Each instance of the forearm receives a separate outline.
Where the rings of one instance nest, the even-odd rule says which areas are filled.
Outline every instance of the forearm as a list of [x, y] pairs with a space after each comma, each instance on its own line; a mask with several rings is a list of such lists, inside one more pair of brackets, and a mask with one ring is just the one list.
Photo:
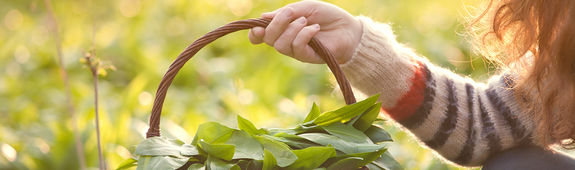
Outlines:
[[393, 119], [405, 127], [429, 147], [435, 150], [445, 158], [462, 165], [480, 165], [489, 155], [525, 142], [529, 135], [532, 128], [532, 123], [528, 116], [515, 99], [512, 88], [512, 81], [503, 76], [496, 76], [487, 84], [476, 83], [470, 79], [461, 77], [448, 70], [433, 65], [423, 58], [418, 56], [410, 49], [405, 47], [396, 41], [391, 29], [388, 25], [376, 23], [366, 18], [358, 17], [364, 26], [362, 39], [350, 61], [342, 65], [343, 71], [349, 78], [352, 85], [364, 94], [371, 95], [381, 92], [382, 109]]
[[421, 59], [414, 54], [412, 50], [404, 46], [397, 42], [390, 25], [377, 23], [366, 17], [357, 17], [363, 26], [363, 34], [360, 43], [356, 48], [351, 60], [341, 65], [344, 72], [348, 77], [353, 86], [364, 94], [370, 94], [383, 93], [380, 99], [383, 103], [383, 108], [392, 108], [400, 97], [407, 92], [412, 85], [412, 79], [417, 70], [417, 59]]

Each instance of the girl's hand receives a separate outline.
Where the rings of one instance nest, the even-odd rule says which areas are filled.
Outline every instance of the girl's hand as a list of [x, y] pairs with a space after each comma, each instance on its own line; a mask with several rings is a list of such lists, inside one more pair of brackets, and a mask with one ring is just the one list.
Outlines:
[[304, 1], [293, 3], [272, 12], [262, 14], [262, 18], [267, 19], [271, 19], [271, 23], [266, 28], [258, 27], [252, 28], [249, 32], [250, 43], [259, 44], [263, 42], [275, 48], [278, 52], [292, 57], [303, 62], [314, 63], [319, 64], [324, 62], [322, 58], [318, 56], [308, 44], [312, 37], [316, 37], [327, 48], [334, 54], [339, 65], [349, 61], [353, 53], [361, 38], [362, 32], [362, 28], [361, 23], [350, 14], [337, 6], [328, 3], [316, 1]]

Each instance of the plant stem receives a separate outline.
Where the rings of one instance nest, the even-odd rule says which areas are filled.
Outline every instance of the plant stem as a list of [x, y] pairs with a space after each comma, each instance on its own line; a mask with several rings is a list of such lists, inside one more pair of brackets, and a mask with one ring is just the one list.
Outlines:
[[94, 84], [94, 94], [95, 98], [94, 102], [95, 106], [95, 118], [96, 130], [97, 140], [98, 150], [99, 162], [99, 166], [101, 170], [106, 169], [106, 167], [102, 152], [100, 136], [100, 132], [99, 113], [99, 109], [98, 84], [98, 69], [97, 67], [95, 68], [91, 68]]
[[62, 55], [61, 41], [59, 33], [59, 27], [52, 8], [50, 0], [44, 0], [47, 12], [49, 15], [50, 25], [55, 43], [57, 52], [57, 57], [56, 57], [59, 68], [59, 71], [63, 81], [66, 99], [66, 103], [70, 116], [72, 120], [76, 152], [78, 158], [79, 164], [81, 170], [85, 170], [86, 166], [84, 152], [81, 139], [78, 131], [77, 118], [75, 108], [72, 102], [71, 89], [68, 77], [67, 71], [64, 65], [64, 59]]
[[[93, 80], [94, 86], [94, 103], [96, 131], [97, 139], [98, 150], [99, 162], [99, 169], [102, 170], [108, 169], [104, 158], [103, 155], [101, 144], [100, 133], [99, 112], [99, 108], [98, 77], [99, 73], [98, 72], [100, 66], [100, 62], [96, 60], [95, 47], [95, 29], [96, 31], [95, 16], [93, 9], [91, 12], [92, 28], [92, 47], [90, 53], [87, 57], [87, 61], [89, 66], [92, 73]], [[93, 5], [94, 1], [90, 1], [91, 5]]]
[[91, 72], [91, 75], [93, 79], [94, 93], [94, 101], [95, 121], [96, 129], [97, 141], [98, 149], [99, 165], [99, 169], [104, 170], [102, 169], [107, 169], [103, 155], [101, 144], [100, 133], [99, 112], [99, 105], [98, 78], [98, 71], [100, 67], [100, 62], [96, 60], [94, 47], [92, 48], [89, 53], [85, 56], [86, 62], [86, 64], [89, 68]]

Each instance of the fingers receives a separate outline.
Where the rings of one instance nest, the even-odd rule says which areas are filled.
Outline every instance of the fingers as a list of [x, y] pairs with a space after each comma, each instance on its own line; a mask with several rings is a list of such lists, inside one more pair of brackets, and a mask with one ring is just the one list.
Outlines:
[[292, 43], [300, 31], [307, 25], [307, 21], [305, 17], [301, 17], [290, 23], [283, 33], [280, 36], [274, 43], [274, 48], [279, 52], [285, 55], [289, 56], [293, 55], [292, 48]]
[[292, 57], [300, 61], [318, 64], [320, 63], [324, 63], [324, 62], [315, 52], [308, 44], [315, 35], [320, 31], [320, 27], [317, 23], [313, 25], [307, 26], [302, 29], [301, 30], [297, 35], [293, 41], [291, 47], [292, 45], [292, 49], [293, 53]]
[[314, 1], [303, 1], [300, 3], [295, 3], [271, 12], [263, 13], [260, 18], [272, 20], [271, 21], [266, 28], [258, 27], [252, 28], [249, 32], [249, 38], [251, 43], [256, 44], [265, 43], [275, 48], [278, 52], [292, 57], [300, 61], [311, 63], [325, 63], [308, 44], [312, 38], [320, 31], [320, 26], [316, 24], [309, 26], [305, 26], [311, 22], [307, 18], [314, 7]]
[[293, 3], [286, 6], [282, 8], [277, 9], [273, 11], [264, 13], [261, 16], [261, 18], [266, 19], [273, 19], [279, 12], [285, 10], [283, 9], [289, 8], [293, 14], [293, 19], [297, 18], [302, 16], [307, 17], [310, 15], [310, 11], [313, 11], [314, 8], [317, 8], [317, 2], [306, 2], [302, 1], [302, 2]]
[[284, 8], [275, 15], [269, 25], [266, 27], [265, 32], [265, 36], [263, 37], [263, 41], [267, 44], [274, 47], [274, 43], [277, 39], [284, 31], [286, 29], [293, 19], [292, 20], [293, 14], [294, 14], [292, 9], [288, 7]]
[[261, 18], [266, 19], [273, 19], [273, 18], [276, 14], [279, 9], [271, 12], [262, 13]]
[[[259, 44], [263, 43], [263, 38], [265, 35], [265, 28], [261, 27], [255, 27], [251, 29], [250, 30], [248, 33], [248, 37], [251, 43], [254, 44]], [[271, 12], [262, 13], [261, 18], [271, 20], [281, 8], [279, 9], [277, 9]]]
[[255, 27], [249, 30], [248, 37], [251, 43], [254, 44], [259, 44], [263, 43], [263, 38], [265, 35], [265, 29], [262, 27]]

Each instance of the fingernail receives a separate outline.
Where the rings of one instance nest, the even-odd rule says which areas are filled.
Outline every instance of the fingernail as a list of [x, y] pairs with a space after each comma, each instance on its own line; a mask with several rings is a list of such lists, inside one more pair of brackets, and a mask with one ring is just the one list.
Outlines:
[[311, 26], [315, 29], [319, 30], [320, 29], [320, 25], [318, 24], [314, 24]]
[[261, 16], [263, 18], [272, 18], [274, 14], [274, 12], [264, 12], [266, 13], [262, 13]]
[[258, 31], [261, 31], [265, 29], [262, 27], [254, 27], [252, 30], [254, 33]]
[[298, 23], [302, 23], [302, 24], [306, 22], [306, 18], [305, 17], [301, 17], [297, 19], [296, 22]]

